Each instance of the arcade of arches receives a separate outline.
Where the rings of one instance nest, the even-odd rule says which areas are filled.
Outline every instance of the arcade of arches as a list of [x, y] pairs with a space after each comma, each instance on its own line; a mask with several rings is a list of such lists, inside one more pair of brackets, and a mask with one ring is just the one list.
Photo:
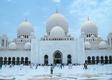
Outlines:
[[93, 56], [92, 57], [88, 56], [86, 61], [87, 61], [88, 64], [96, 64], [100, 63], [103, 64], [101, 63], [108, 64], [112, 64], [112, 56], [95, 56], [97, 57]]
[[13, 58], [9, 57], [0, 57], [0, 63], [5, 64], [12, 64], [17, 65], [22, 64], [27, 65], [31, 62], [28, 60], [28, 57], [23, 58], [25, 57], [11, 57]]
[[[0, 57], [0, 63], [5, 64], [11, 64], [11, 63], [16, 65], [23, 64], [28, 65], [30, 62], [28, 58], [28, 57], [23, 58], [25, 57], [11, 57], [13, 58], [9, 57]], [[96, 64], [101, 63], [108, 64], [112, 64], [112, 56], [91, 56], [93, 57], [88, 56], [86, 61], [87, 61], [88, 64]], [[60, 51], [56, 51], [53, 56], [54, 64], [60, 63], [64, 63], [62, 61], [62, 53]], [[72, 57], [69, 53], [67, 56], [67, 64], [72, 63]], [[49, 64], [48, 60], [49, 58], [48, 54], [47, 56], [46, 54], [44, 57], [44, 64]]]
[[[57, 50], [57, 51], [54, 52], [53, 57], [54, 64], [64, 63], [62, 61], [62, 53], [61, 52]], [[69, 53], [67, 56], [67, 64], [73, 63], [72, 62], [72, 57]], [[48, 61], [48, 57], [49, 59], [48, 55], [45, 55], [44, 58], [44, 64], [47, 64], [45, 65], [49, 64]]]

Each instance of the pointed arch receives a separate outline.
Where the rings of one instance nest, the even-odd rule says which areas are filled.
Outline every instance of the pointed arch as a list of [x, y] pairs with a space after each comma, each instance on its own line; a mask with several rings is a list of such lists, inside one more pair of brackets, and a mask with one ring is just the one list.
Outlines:
[[92, 64], [95, 64], [95, 58], [96, 57], [92, 56]]
[[109, 64], [111, 64], [112, 62], [112, 56], [109, 56]]
[[98, 65], [99, 61], [99, 56], [97, 56], [96, 58], [96, 62]]
[[19, 62], [20, 58], [18, 56], [17, 58], [17, 65], [19, 65]]
[[105, 63], [104, 62], [104, 58], [105, 57], [101, 56], [101, 64]]
[[7, 64], [7, 57], [4, 57], [4, 64]]
[[28, 65], [28, 57], [25, 57], [25, 65]]
[[91, 57], [89, 56], [87, 57], [88, 61], [88, 64], [91, 64]]
[[24, 64], [24, 57], [21, 57], [21, 64]]
[[48, 55], [44, 55], [44, 64], [48, 65]]
[[71, 64], [72, 62], [72, 57], [69, 53], [67, 56], [67, 64]]
[[11, 57], [8, 57], [8, 64], [11, 64]]
[[12, 58], [12, 62], [15, 66], [15, 57]]
[[3, 62], [3, 57], [0, 57], [0, 64], [4, 63]]
[[108, 64], [108, 56], [105, 56], [105, 64]]
[[61, 51], [57, 50], [56, 50], [53, 55], [53, 58], [54, 64], [61, 63], [62, 63], [62, 58], [63, 56]]

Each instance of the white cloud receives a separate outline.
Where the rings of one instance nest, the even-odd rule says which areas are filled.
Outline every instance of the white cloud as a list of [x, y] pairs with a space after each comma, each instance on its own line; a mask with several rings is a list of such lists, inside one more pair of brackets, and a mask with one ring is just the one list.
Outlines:
[[60, 0], [53, 0], [53, 2], [54, 2], [58, 3], [62, 1]]
[[23, 12], [23, 15], [27, 16], [31, 14], [32, 11], [30, 10]]
[[[110, 30], [110, 27], [112, 27], [112, 21], [111, 23], [112, 19], [111, 21], [112, 17], [112, 13], [111, 15], [112, 11], [112, 4], [111, 6], [112, 0], [74, 0], [70, 5], [68, 9], [69, 9], [69, 13], [77, 20], [77, 23], [84, 22], [85, 22], [88, 16], [91, 18], [89, 19], [96, 23], [97, 26], [99, 30], [99, 34], [103, 37], [104, 36], [106, 37], [104, 37], [105, 39], [108, 34]], [[104, 34], [104, 31], [108, 31], [107, 32]], [[78, 24], [77, 26], [79, 26]]]
[[9, 2], [13, 0], [7, 0]]
[[6, 0], [7, 2], [16, 3], [16, 0]]

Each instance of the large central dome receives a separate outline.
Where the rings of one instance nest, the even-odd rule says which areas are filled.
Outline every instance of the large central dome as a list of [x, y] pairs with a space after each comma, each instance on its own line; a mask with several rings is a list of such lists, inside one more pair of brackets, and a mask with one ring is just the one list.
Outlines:
[[32, 24], [28, 23], [30, 22], [25, 21], [23, 22], [19, 25], [19, 26], [17, 30], [18, 37], [23, 36], [27, 35], [26, 36], [28, 35], [29, 36], [31, 32], [35, 32], [34, 31]]
[[48, 19], [46, 23], [46, 32], [49, 34], [52, 28], [55, 27], [57, 22], [58, 22], [58, 24], [65, 32], [66, 34], [68, 31], [68, 24], [67, 20], [63, 15], [58, 13], [57, 11], [55, 14], [51, 15]]
[[[95, 23], [89, 20], [87, 21], [83, 24], [81, 28], [81, 32], [84, 32], [86, 36], [87, 35], [93, 35], [96, 37], [98, 36], [98, 29]], [[89, 37], [90, 37], [91, 36], [89, 36]]]

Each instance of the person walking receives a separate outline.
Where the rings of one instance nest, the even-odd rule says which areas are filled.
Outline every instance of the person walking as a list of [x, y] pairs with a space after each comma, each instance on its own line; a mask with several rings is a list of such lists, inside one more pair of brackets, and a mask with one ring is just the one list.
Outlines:
[[53, 68], [54, 68], [52, 64], [51, 63], [51, 67], [50, 71], [51, 69], [51, 74], [53, 74]]
[[0, 69], [2, 69], [2, 64], [0, 64]]
[[82, 69], [87, 69], [87, 65], [88, 64], [84, 63], [84, 68]]

